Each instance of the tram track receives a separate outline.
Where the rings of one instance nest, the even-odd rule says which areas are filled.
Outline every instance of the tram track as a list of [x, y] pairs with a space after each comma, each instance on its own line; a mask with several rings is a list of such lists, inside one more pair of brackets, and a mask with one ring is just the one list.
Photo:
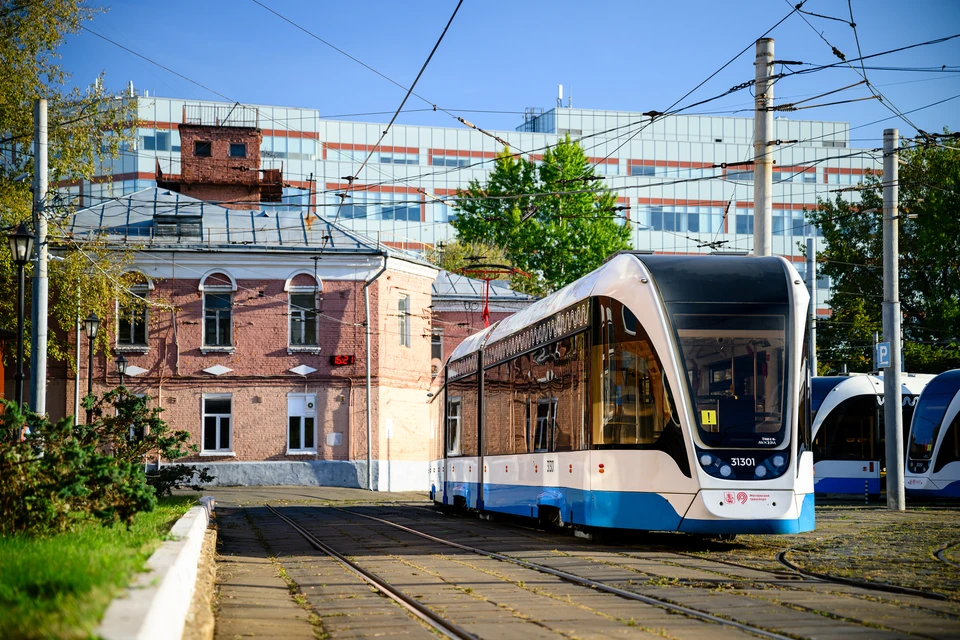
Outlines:
[[946, 557], [946, 552], [952, 548], [960, 545], [960, 541], [955, 541], [942, 546], [934, 552], [934, 557], [938, 560], [956, 568], [960, 568], [960, 564], [951, 560]]
[[[396, 529], [433, 543], [446, 545], [479, 556], [551, 576], [567, 583], [631, 601], [645, 604], [670, 614], [677, 614], [690, 619], [721, 626], [753, 636], [775, 640], [795, 640], [799, 636], [780, 633], [761, 627], [716, 615], [667, 600], [636, 593], [546, 566], [490, 551], [471, 547], [424, 533], [397, 523], [333, 506], [321, 508], [340, 512], [353, 518], [361, 518]], [[327, 522], [322, 525], [329, 529], [338, 529], [337, 535], [347, 535], [355, 541], [370, 542], [371, 537], [359, 535], [354, 531], [348, 535], [342, 526], [356, 523], [347, 521], [339, 523]], [[305, 526], [297, 525], [296, 530], [315, 547], [327, 554], [326, 550], [313, 544], [316, 542], [328, 547], [307, 531]], [[615, 620], [618, 616], [587, 607], [591, 612]], [[629, 627], [641, 626], [631, 618], [619, 621]], [[356, 572], [350, 565], [361, 568], [338, 552], [352, 572]], [[454, 557], [440, 555], [450, 561], [465, 564]], [[508, 582], [513, 582], [512, 577], [496, 576]], [[549, 595], [541, 589], [535, 588], [534, 592], [543, 595]], [[275, 508], [267, 507], [273, 515], [280, 515]], [[373, 588], [381, 590], [381, 582], [377, 581]], [[284, 521], [291, 525], [292, 519], [283, 517]], [[398, 591], [395, 587], [385, 584], [391, 590]], [[662, 630], [651, 628], [655, 633]], [[485, 572], [492, 576], [497, 574], [490, 572]], [[639, 615], [637, 620], [642, 620], [643, 616]], [[319, 526], [319, 520], [313, 524]]]
[[[760, 568], [727, 560], [708, 558], [672, 550], [664, 550], [658, 553], [668, 553], [684, 560], [694, 560], [698, 563], [716, 564], [770, 576], [769, 584], [785, 590], [804, 591], [817, 585], [834, 585], [854, 587], [869, 593], [859, 593], [841, 590], [823, 591], [839, 598], [881, 602], [885, 605], [954, 621], [960, 620], [958, 612], [898, 599], [886, 599], [872, 594], [877, 592], [916, 597], [952, 603], [956, 601], [942, 594], [873, 582], [860, 581], [805, 571], [779, 555], [794, 548], [783, 550], [781, 546], [775, 561], [785, 569], [781, 571]], [[742, 589], [742, 583], [753, 585], [764, 581], [756, 578], [733, 573], [727, 569], [699, 566], [636, 554], [626, 551], [614, 551], [615, 555], [686, 569], [691, 571], [715, 573], [719, 578], [714, 582], [717, 589], [735, 583], [741, 583], [735, 588]], [[576, 554], [554, 551], [559, 554], [632, 571], [656, 580], [657, 574], [619, 563], [614, 560], [593, 558], [588, 554]], [[557, 540], [516, 530], [515, 523], [509, 523], [511, 529], [520, 536], [548, 544], [556, 544]], [[710, 581], [703, 579], [679, 579], [677, 585], [703, 587]], [[473, 526], [485, 529], [497, 530], [489, 525], [464, 517], [459, 519]], [[869, 625], [869, 621], [846, 617], [848, 622]], [[760, 598], [758, 594], [749, 594], [749, 585], [744, 593], [748, 597]], [[420, 511], [437, 513], [432, 509], [419, 508]], [[829, 617], [835, 614], [823, 613]]]
[[474, 635], [420, 603], [400, 590], [394, 587], [378, 576], [350, 560], [270, 505], [264, 505], [268, 511], [291, 527], [313, 547], [334, 559], [349, 571], [387, 597], [393, 600], [401, 607], [445, 637], [460, 640], [480, 640]]
[[[670, 600], [634, 592], [541, 564], [443, 539], [386, 519], [359, 513], [350, 510], [332, 507], [354, 517], [359, 517], [390, 526], [433, 542], [526, 568], [553, 576], [569, 582], [625, 598], [642, 602], [688, 616], [735, 628], [762, 637], [793, 637], [741, 622], [689, 607]], [[832, 614], [830, 617], [862, 626], [871, 626], [868, 622]], [[918, 637], [934, 637], [902, 631], [897, 632]], [[799, 610], [805, 610], [801, 607], [780, 603], [775, 603]], [[885, 629], [879, 625], [872, 625], [878, 630]], [[757, 571], [763, 571], [748, 567], [744, 567]]]
[[[774, 553], [774, 560], [790, 573], [757, 567], [728, 560], [709, 558], [667, 549], [661, 552], [689, 559], [728, 566], [750, 571], [766, 573], [778, 581], [804, 579], [823, 584], [834, 584], [848, 586], [878, 592], [912, 596], [926, 599], [950, 602], [957, 602], [947, 595], [932, 591], [873, 581], [863, 581], [825, 573], [806, 570], [787, 559], [785, 554], [797, 548], [770, 547], [779, 550]], [[939, 560], [960, 569], [960, 565], [944, 557], [945, 552], [960, 543], [959, 541], [941, 547], [934, 555]], [[953, 614], [937, 609], [930, 609], [913, 605], [909, 605], [917, 608], [927, 610], [960, 620], [960, 614]], [[553, 543], [557, 541], [525, 533], [518, 533], [540, 541]], [[619, 554], [634, 557], [628, 552], [618, 552]], [[658, 562], [668, 562], [663, 560], [654, 559]], [[421, 507], [422, 510], [430, 511], [430, 509]], [[737, 578], [734, 574], [725, 574]], [[725, 575], [719, 570], [717, 574]]]

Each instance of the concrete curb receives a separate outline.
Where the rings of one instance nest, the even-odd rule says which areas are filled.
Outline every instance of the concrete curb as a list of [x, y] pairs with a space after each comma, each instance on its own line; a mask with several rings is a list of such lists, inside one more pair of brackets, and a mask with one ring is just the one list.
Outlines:
[[106, 640], [179, 640], [182, 636], [186, 618], [192, 601], [204, 535], [214, 508], [213, 497], [200, 498], [201, 505], [191, 508], [172, 528], [168, 537], [146, 562], [146, 572], [137, 575], [125, 593], [115, 598], [108, 608], [96, 633]]

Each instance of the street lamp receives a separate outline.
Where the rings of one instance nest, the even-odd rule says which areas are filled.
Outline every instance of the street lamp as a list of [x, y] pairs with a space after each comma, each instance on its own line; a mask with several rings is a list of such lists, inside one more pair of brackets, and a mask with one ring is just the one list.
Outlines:
[[127, 369], [127, 360], [121, 352], [115, 362], [117, 371], [120, 377], [120, 386], [122, 387], [124, 384], [124, 379]]
[[24, 222], [20, 223], [14, 232], [8, 235], [9, 246], [18, 272], [18, 305], [17, 309], [18, 319], [17, 342], [17, 369], [15, 375], [15, 398], [22, 411], [23, 405], [23, 381], [25, 376], [23, 372], [24, 332], [24, 267], [30, 259], [32, 253], [34, 236], [30, 232]]
[[[92, 312], [84, 321], [84, 330], [89, 342], [88, 367], [88, 383], [87, 396], [93, 395], [93, 376], [94, 354], [94, 341], [99, 330], [100, 320], [96, 314]], [[86, 423], [90, 425], [92, 416], [92, 410], [88, 409], [86, 417]]]

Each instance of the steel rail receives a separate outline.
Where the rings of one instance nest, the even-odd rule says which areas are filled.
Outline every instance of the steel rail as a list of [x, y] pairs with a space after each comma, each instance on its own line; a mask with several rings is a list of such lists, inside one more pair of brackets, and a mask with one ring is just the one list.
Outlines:
[[[828, 585], [840, 582], [835, 577], [824, 574], [812, 574], [778, 562], [791, 573], [770, 569], [764, 569], [728, 560], [706, 558], [675, 550], [664, 551], [682, 558], [713, 563], [768, 574], [774, 579], [787, 581], [807, 579], [815, 583]], [[891, 588], [891, 592], [900, 595], [915, 595], [929, 598], [932, 593], [934, 599], [940, 600], [938, 593], [912, 589], [895, 585], [884, 585]], [[925, 607], [918, 604], [900, 602], [900, 606], [922, 611], [928, 611], [937, 615], [960, 620], [960, 615], [953, 614], [940, 609]], [[936, 558], [948, 564], [960, 567], [960, 565], [944, 557], [945, 552], [955, 546], [960, 545], [960, 541], [944, 545], [934, 553]], [[845, 585], [858, 587], [874, 591], [877, 583], [849, 580]], [[519, 532], [518, 534], [536, 540], [546, 542], [550, 539]], [[614, 553], [626, 557], [638, 557], [625, 550]], [[510, 522], [512, 528], [527, 528]], [[720, 572], [720, 569], [708, 569], [696, 567], [703, 570]], [[428, 511], [434, 511], [425, 507], [414, 507]], [[451, 517], [466, 519], [461, 516], [455, 515]], [[950, 601], [949, 596], [941, 598]], [[799, 584], [792, 588], [800, 588]]]
[[919, 597], [950, 602], [950, 597], [940, 593], [884, 583], [862, 581], [804, 570], [787, 559], [786, 555], [792, 548], [777, 553], [776, 558], [779, 563], [802, 576], [832, 583], [842, 584], [864, 589]]
[[947, 564], [960, 569], [960, 564], [957, 563], [947, 558], [945, 555], [948, 550], [960, 544], [960, 542], [953, 542], [945, 545], [939, 548], [934, 554], [935, 558]]
[[568, 582], [644, 603], [694, 618], [708, 621], [740, 630], [757, 636], [774, 640], [793, 640], [793, 638], [763, 629], [676, 604], [666, 600], [640, 594], [615, 587], [560, 570], [501, 554], [442, 539], [388, 520], [337, 507], [325, 507], [391, 526], [434, 542], [483, 556], [510, 563], [553, 576]]
[[270, 512], [286, 523], [304, 538], [310, 545], [326, 554], [337, 561], [347, 569], [372, 586], [379, 592], [393, 600], [403, 608], [427, 624], [445, 637], [460, 640], [479, 640], [478, 636], [472, 634], [450, 621], [434, 612], [422, 604], [393, 587], [377, 575], [364, 569], [341, 554], [317, 538], [305, 529], [270, 505], [265, 505]]

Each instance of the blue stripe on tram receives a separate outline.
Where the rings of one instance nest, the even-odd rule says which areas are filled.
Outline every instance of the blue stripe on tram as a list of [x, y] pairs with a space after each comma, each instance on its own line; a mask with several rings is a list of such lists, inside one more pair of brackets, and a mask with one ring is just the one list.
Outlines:
[[[796, 519], [734, 520], [708, 519], [684, 519], [665, 498], [654, 492], [615, 492], [589, 491], [568, 488], [498, 484], [485, 484], [483, 490], [483, 510], [526, 517], [537, 517], [539, 505], [558, 508], [565, 522], [584, 526], [649, 531], [677, 531], [702, 534], [751, 533], [787, 534], [813, 530], [815, 525], [814, 494], [804, 496], [800, 517]], [[475, 507], [479, 488], [477, 483], [448, 482], [445, 487], [444, 504], [452, 504], [454, 495], [463, 497], [471, 508]]]

